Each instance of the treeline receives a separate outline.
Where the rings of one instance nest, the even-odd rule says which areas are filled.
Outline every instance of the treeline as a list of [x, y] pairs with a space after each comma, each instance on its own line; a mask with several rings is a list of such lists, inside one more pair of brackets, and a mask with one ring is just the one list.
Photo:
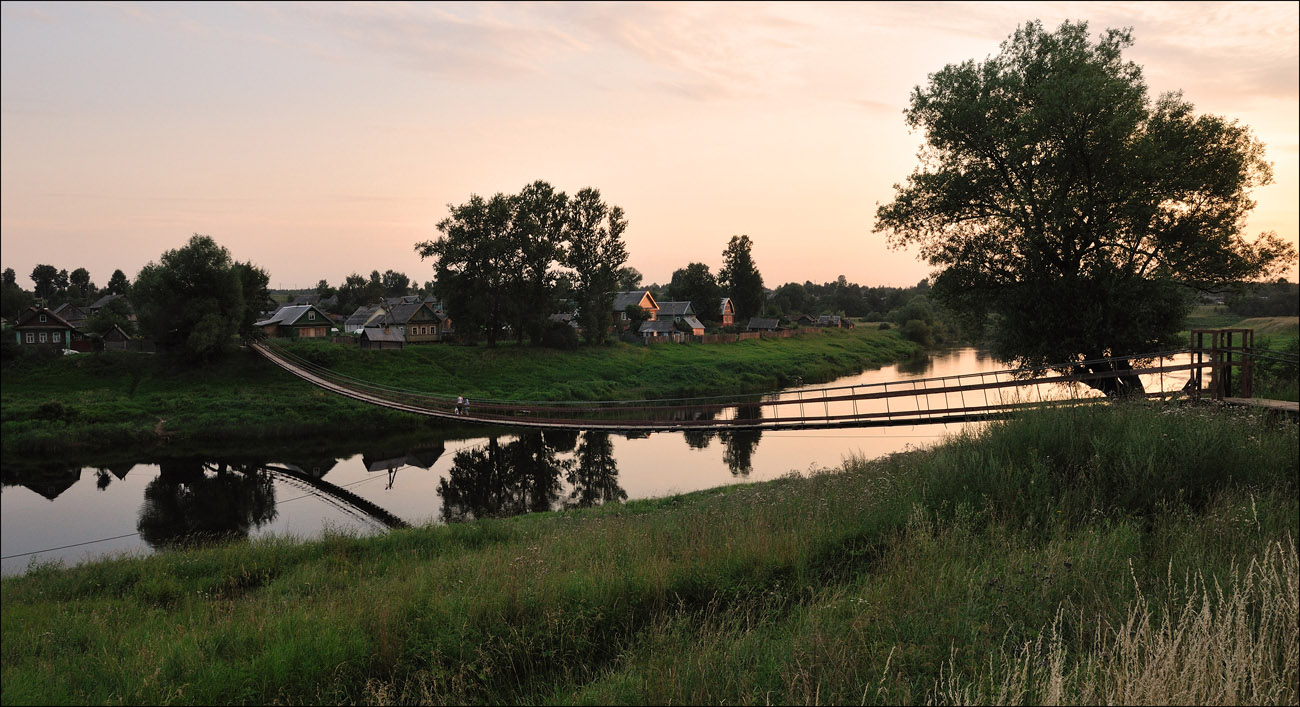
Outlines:
[[1245, 283], [1229, 291], [1225, 298], [1225, 306], [1233, 313], [1243, 317], [1296, 316], [1300, 310], [1300, 284], [1288, 282], [1280, 278], [1272, 282], [1254, 283]]

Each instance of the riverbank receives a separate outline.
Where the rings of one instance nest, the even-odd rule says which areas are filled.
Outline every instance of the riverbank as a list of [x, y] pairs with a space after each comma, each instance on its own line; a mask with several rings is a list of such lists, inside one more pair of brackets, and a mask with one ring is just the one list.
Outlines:
[[[314, 388], [250, 352], [242, 351], [206, 366], [147, 354], [108, 352], [6, 364], [0, 372], [0, 416], [4, 458], [40, 456], [45, 459], [104, 454], [124, 449], [324, 437], [346, 429], [349, 433], [442, 429], [445, 423], [369, 406]], [[824, 331], [794, 338], [718, 344], [638, 346], [620, 343], [609, 347], [568, 351], [509, 346], [494, 349], [437, 345], [409, 347], [399, 351], [363, 351], [353, 347], [312, 342], [291, 344], [291, 351], [346, 375], [403, 389], [475, 399], [537, 400], [641, 399], [774, 390], [795, 381], [818, 382], [919, 355], [920, 349], [894, 332], [863, 329]]]
[[834, 472], [604, 507], [399, 531], [367, 540], [340, 534], [319, 542], [268, 541], [99, 563], [70, 569], [36, 568], [23, 577], [3, 580], [2, 702], [39, 704], [504, 703], [623, 704], [1021, 702], [1164, 702], [1290, 704], [1297, 699], [1297, 428], [1293, 422], [1211, 407], [1132, 405], [1036, 412], [931, 450], [874, 461], [851, 460]]

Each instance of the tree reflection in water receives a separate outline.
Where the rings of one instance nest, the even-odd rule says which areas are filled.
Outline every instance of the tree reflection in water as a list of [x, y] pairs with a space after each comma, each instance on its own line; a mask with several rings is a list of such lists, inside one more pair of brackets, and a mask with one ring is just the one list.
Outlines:
[[208, 465], [196, 460], [159, 463], [160, 474], [146, 486], [137, 527], [142, 537], [152, 548], [159, 549], [247, 537], [250, 531], [274, 520], [277, 514], [273, 479], [256, 464], [238, 465], [221, 462]]
[[[762, 431], [746, 429], [721, 430], [718, 434], [725, 446], [723, 459], [733, 475], [746, 476], [752, 472], [752, 457], [758, 446]], [[735, 417], [739, 420], [757, 420], [762, 418], [761, 405], [739, 405]]]
[[595, 506], [614, 501], [620, 502], [627, 499], [627, 493], [618, 484], [618, 472], [613, 446], [608, 433], [588, 431], [583, 433], [581, 445], [577, 448], [576, 465], [569, 470], [568, 481], [573, 488], [565, 507], [575, 508]]
[[608, 434], [584, 433], [572, 459], [560, 459], [556, 452], [573, 452], [578, 433], [552, 432], [532, 432], [504, 445], [492, 437], [484, 447], [457, 451], [447, 477], [440, 481], [438, 493], [442, 500], [442, 516], [445, 522], [461, 522], [478, 518], [503, 517], [552, 510], [559, 505], [562, 477], [573, 487], [563, 507], [580, 507], [627, 499], [626, 492], [617, 485], [617, 468]]

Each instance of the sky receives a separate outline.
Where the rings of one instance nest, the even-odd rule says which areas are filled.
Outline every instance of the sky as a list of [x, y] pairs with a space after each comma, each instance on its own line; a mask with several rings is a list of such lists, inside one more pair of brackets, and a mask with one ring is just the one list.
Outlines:
[[748, 235], [765, 284], [846, 279], [865, 285], [912, 286], [933, 272], [912, 250], [891, 250], [873, 227], [876, 211], [916, 167], [922, 134], [909, 132], [902, 115], [911, 91], [949, 63], [989, 58], [1020, 23], [1037, 19], [1053, 30], [1064, 20], [1087, 20], [1094, 36], [1111, 27], [1132, 27], [1135, 44], [1125, 56], [1142, 66], [1151, 96], [1179, 89], [1198, 110], [1250, 125], [1274, 166], [1275, 183], [1258, 189], [1245, 234], [1273, 231], [1296, 244], [1300, 193], [1300, 6], [1293, 2], [728, 3], [3, 3], [0, 30], [0, 266], [14, 269], [25, 288], [36, 264], [86, 269], [101, 287], [118, 268], [133, 279], [142, 267], [200, 232], [269, 272], [272, 288], [311, 288], [322, 278], [337, 286], [349, 274], [396, 269], [420, 283], [433, 278], [432, 261], [420, 260], [414, 244], [439, 237], [436, 224], [472, 195], [510, 194], [539, 179], [571, 194], [587, 186], [626, 210], [628, 261], [649, 282], [667, 284], [674, 270], [702, 261], [716, 273], [731, 236]]

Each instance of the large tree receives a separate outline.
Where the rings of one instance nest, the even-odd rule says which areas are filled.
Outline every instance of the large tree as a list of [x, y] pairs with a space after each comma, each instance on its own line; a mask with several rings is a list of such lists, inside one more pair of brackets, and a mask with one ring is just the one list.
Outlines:
[[[752, 242], [747, 235], [732, 237], [723, 254], [724, 263], [718, 274], [718, 283], [733, 301], [736, 319], [743, 321], [760, 314], [766, 300], [762, 278], [752, 257]], [[703, 317], [712, 320], [717, 320], [719, 316], [718, 306], [716, 303], [709, 311], [696, 312]]]
[[537, 181], [526, 186], [514, 199], [513, 241], [519, 252], [517, 276], [514, 282], [515, 288], [514, 328], [517, 340], [521, 343], [526, 333], [534, 344], [540, 341], [550, 315], [557, 311], [555, 292], [557, 276], [556, 266], [563, 257], [568, 225], [568, 196], [563, 192], [557, 191], [546, 181]]
[[116, 269], [112, 274], [104, 291], [105, 294], [111, 294], [126, 295], [130, 284], [122, 270]]
[[90, 299], [96, 292], [96, 288], [87, 269], [83, 268], [77, 268], [70, 273], [69, 278], [70, 284], [73, 289], [71, 293], [73, 300], [80, 304], [88, 304]]
[[512, 197], [499, 193], [488, 199], [473, 194], [465, 204], [448, 206], [452, 213], [436, 226], [443, 236], [436, 240], [417, 243], [415, 247], [421, 258], [435, 258], [435, 286], [438, 297], [455, 319], [458, 332], [464, 335], [484, 334], [489, 347], [495, 345], [504, 325], [509, 322], [513, 303], [511, 282], [518, 271], [518, 254], [511, 237], [514, 206]]
[[567, 232], [568, 242], [565, 264], [572, 269], [573, 297], [577, 302], [579, 321], [588, 344], [603, 344], [606, 340], [613, 321], [613, 299], [619, 280], [619, 274], [628, 256], [622, 236], [628, 225], [622, 207], [605, 205], [598, 190], [588, 187], [578, 192], [570, 203]]
[[37, 299], [48, 299], [53, 296], [56, 292], [57, 287], [56, 283], [59, 273], [58, 269], [51, 265], [45, 264], [38, 264], [33, 270], [30, 276], [35, 285], [34, 294]]
[[158, 263], [151, 262], [142, 269], [132, 287], [131, 298], [137, 312], [140, 329], [165, 348], [206, 360], [231, 346], [237, 333], [250, 334], [254, 317], [265, 301], [267, 274], [250, 264], [233, 262], [228, 251], [209, 236], [195, 234], [184, 247], [163, 253]]
[[[1091, 42], [1086, 23], [1065, 22], [1053, 33], [1033, 21], [1017, 29], [994, 57], [948, 66], [931, 75], [927, 86], [914, 88], [906, 115], [908, 125], [925, 133], [919, 165], [889, 203], [878, 208], [875, 232], [886, 232], [893, 247], [915, 246], [939, 271], [933, 290], [942, 303], [990, 324], [994, 353], [1025, 368], [1067, 363], [1066, 370], [1101, 370], [1104, 366], [1082, 364], [1096, 358], [1149, 353], [1179, 345], [1174, 335], [1181, 327], [1191, 289], [1215, 290], [1235, 281], [1263, 276], [1295, 257], [1294, 249], [1271, 233], [1248, 242], [1240, 233], [1252, 205], [1248, 190], [1272, 180], [1261, 146], [1246, 126], [1215, 116], [1197, 115], [1178, 92], [1149, 100], [1140, 67], [1121, 56], [1133, 42], [1128, 30], [1109, 30]], [[1135, 375], [1103, 388], [1110, 394], [1141, 390]]]
[[[675, 270], [667, 290], [671, 301], [690, 301], [698, 317], [704, 312], [712, 313], [718, 311], [722, 291], [710, 269], [705, 263], [689, 263], [685, 268]], [[738, 311], [736, 320], [740, 321], [740, 316]], [[717, 316], [711, 318], [716, 320]]]

